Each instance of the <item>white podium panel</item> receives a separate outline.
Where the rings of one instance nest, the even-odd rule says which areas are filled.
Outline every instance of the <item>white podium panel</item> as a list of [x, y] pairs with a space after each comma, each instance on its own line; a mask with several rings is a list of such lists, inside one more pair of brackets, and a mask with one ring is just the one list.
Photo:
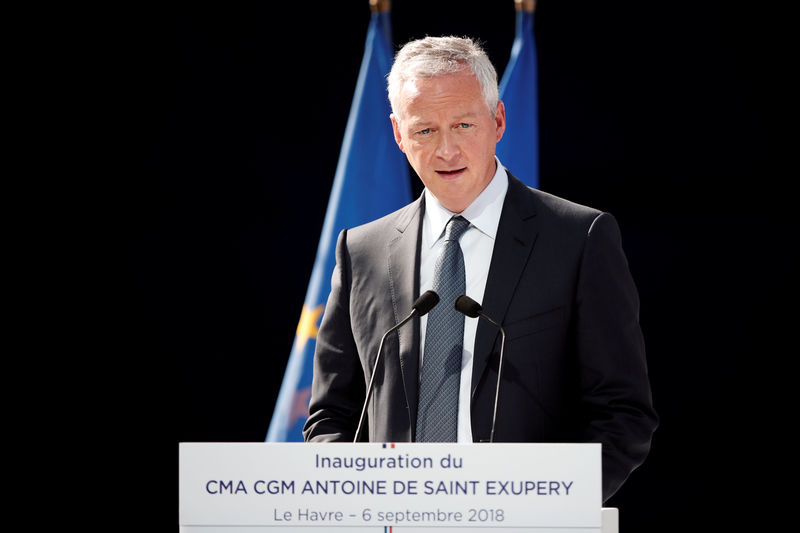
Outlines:
[[345, 444], [283, 443], [180, 443], [180, 526], [184, 533], [219, 533], [233, 531], [240, 533], [319, 532], [321, 527], [384, 533], [409, 530], [417, 532], [468, 528], [473, 532], [512, 528], [541, 533], [605, 533], [608, 511], [601, 513], [601, 449], [599, 444], [473, 444], [369, 443]]

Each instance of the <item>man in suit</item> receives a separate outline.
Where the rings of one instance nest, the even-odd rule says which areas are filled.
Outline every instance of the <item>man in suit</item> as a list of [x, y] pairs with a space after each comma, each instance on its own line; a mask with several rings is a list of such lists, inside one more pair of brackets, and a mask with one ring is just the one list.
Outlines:
[[[622, 249], [618, 227], [611, 215], [526, 187], [501, 165], [494, 151], [505, 130], [505, 108], [498, 98], [496, 73], [484, 51], [467, 38], [431, 37], [408, 43], [398, 54], [389, 77], [391, 121], [397, 143], [426, 187], [421, 197], [396, 213], [339, 234], [331, 292], [317, 336], [310, 414], [303, 433], [307, 441], [353, 441], [382, 335], [410, 312], [414, 300], [423, 292], [459, 278], [462, 292], [481, 304], [485, 314], [504, 326], [506, 338], [494, 442], [601, 442], [603, 446], [603, 500], [608, 499], [647, 455], [658, 418], [653, 410], [642, 335], [638, 322], [638, 296]], [[386, 338], [361, 438], [379, 442], [430, 441], [486, 442], [491, 434], [501, 341], [496, 326], [455, 312], [453, 300], [443, 301], [429, 314], [406, 324]], [[459, 360], [451, 367], [437, 359], [442, 352], [455, 352]], [[461, 228], [457, 237], [449, 232], [457, 223]]]

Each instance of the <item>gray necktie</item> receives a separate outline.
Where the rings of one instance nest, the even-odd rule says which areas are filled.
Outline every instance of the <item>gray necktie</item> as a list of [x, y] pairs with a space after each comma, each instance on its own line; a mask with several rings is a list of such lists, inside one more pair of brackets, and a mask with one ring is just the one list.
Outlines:
[[454, 309], [454, 303], [457, 297], [465, 293], [465, 274], [464, 259], [459, 240], [470, 224], [465, 218], [458, 216], [450, 219], [447, 225], [441, 254], [437, 260], [434, 273], [433, 288], [439, 295], [441, 304], [433, 308], [428, 315], [423, 362], [420, 379], [416, 442], [456, 442], [457, 436], [458, 402], [465, 316]]

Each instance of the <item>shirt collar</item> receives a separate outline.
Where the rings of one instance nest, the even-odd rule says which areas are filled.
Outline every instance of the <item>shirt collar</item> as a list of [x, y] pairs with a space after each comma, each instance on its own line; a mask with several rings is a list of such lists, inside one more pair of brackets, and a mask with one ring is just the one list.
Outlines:
[[[496, 171], [491, 181], [478, 196], [460, 215], [469, 221], [471, 225], [491, 238], [495, 238], [504, 200], [508, 187], [508, 177], [505, 169], [497, 157], [495, 155]], [[442, 235], [447, 223], [455, 214], [444, 208], [430, 191], [426, 187], [425, 192], [425, 215], [428, 231], [427, 246], [432, 247]]]

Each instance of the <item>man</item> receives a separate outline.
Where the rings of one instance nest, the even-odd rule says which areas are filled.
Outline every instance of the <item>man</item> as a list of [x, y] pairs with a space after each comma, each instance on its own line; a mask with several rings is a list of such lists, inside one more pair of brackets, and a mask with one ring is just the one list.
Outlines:
[[469, 39], [446, 37], [412, 41], [399, 51], [389, 77], [390, 118], [397, 143], [426, 187], [419, 199], [389, 216], [340, 233], [330, 295], [317, 338], [310, 415], [303, 433], [307, 441], [353, 441], [382, 335], [409, 313], [416, 297], [431, 288], [443, 299], [430, 313], [405, 325], [386, 338], [367, 414], [368, 441], [488, 441], [491, 432], [500, 347], [499, 331], [486, 321], [466, 317], [454, 310], [454, 294], [464, 293], [482, 305], [485, 314], [504, 326], [506, 340], [494, 441], [521, 442], [601, 442], [603, 446], [603, 500], [607, 500], [646, 457], [658, 419], [652, 407], [642, 336], [638, 323], [638, 295], [627, 266], [615, 220], [609, 215], [526, 187], [503, 168], [495, 156], [495, 147], [505, 131], [505, 108], [498, 98], [496, 72], [484, 52]]

